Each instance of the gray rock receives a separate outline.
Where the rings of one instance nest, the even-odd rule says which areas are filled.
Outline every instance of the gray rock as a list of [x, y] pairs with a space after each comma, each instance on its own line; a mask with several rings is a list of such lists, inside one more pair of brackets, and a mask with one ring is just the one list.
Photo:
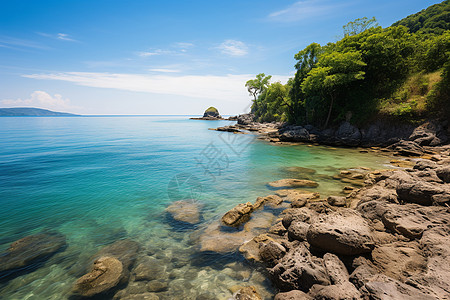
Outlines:
[[417, 161], [413, 168], [417, 170], [420, 170], [433, 169], [437, 167], [437, 164], [435, 162], [428, 160], [421, 160]]
[[307, 237], [307, 233], [310, 225], [304, 222], [298, 221], [293, 221], [288, 228], [288, 236], [290, 240], [293, 240], [306, 241]]
[[361, 289], [362, 293], [370, 299], [396, 300], [400, 299], [411, 300], [430, 300], [435, 299], [434, 297], [427, 295], [423, 293], [419, 290], [394, 279], [388, 277], [384, 275], [379, 274], [372, 277]]
[[356, 288], [354, 285], [347, 281], [343, 283], [335, 285], [324, 286], [316, 285], [313, 286], [308, 294], [312, 296], [314, 300], [315, 299], [326, 300], [353, 300], [362, 299], [362, 295]]
[[344, 255], [354, 255], [371, 252], [375, 245], [373, 241], [372, 234], [367, 222], [363, 219], [359, 213], [351, 209], [343, 209], [338, 212], [332, 213], [321, 218], [310, 226], [307, 233], [307, 241], [313, 246], [332, 253]]
[[237, 117], [237, 123], [241, 125], [249, 125], [253, 123], [255, 119], [255, 116], [252, 114], [242, 114]]
[[323, 260], [312, 256], [303, 243], [292, 249], [271, 269], [268, 270], [274, 281], [281, 291], [300, 290], [307, 292], [314, 284], [329, 285], [330, 281], [329, 277], [323, 264]]
[[262, 260], [272, 266], [278, 262], [286, 253], [286, 251], [285, 247], [284, 247], [278, 243], [273, 241], [269, 241], [268, 243], [263, 243], [260, 247], [259, 252], [260, 250], [260, 256]]
[[445, 193], [445, 190], [439, 185], [429, 183], [421, 181], [417, 181], [415, 182], [401, 183], [397, 188], [396, 191], [400, 199], [405, 202], [411, 203], [415, 203], [423, 205], [432, 205], [433, 201], [432, 196]]
[[237, 227], [246, 222], [250, 219], [251, 213], [252, 213], [254, 209], [253, 205], [249, 202], [245, 203], [243, 203], [239, 204], [225, 214], [221, 219], [224, 224], [228, 226]]
[[301, 126], [289, 126], [280, 131], [280, 140], [284, 141], [293, 142], [305, 142], [310, 140], [310, 136], [308, 130]]
[[221, 118], [221, 117], [217, 109], [213, 107], [210, 107], [204, 112], [203, 117], [204, 118], [210, 117], [215, 118]]
[[326, 253], [323, 258], [324, 259], [324, 263], [331, 280], [331, 283], [335, 285], [339, 284], [343, 284], [349, 281], [349, 274], [345, 266], [341, 260], [335, 255], [331, 253]]
[[401, 155], [408, 156], [420, 156], [424, 153], [424, 149], [419, 145], [416, 143], [412, 141], [406, 141], [402, 140], [388, 147], [390, 149], [397, 152]]
[[356, 127], [352, 125], [348, 122], [345, 122], [341, 124], [336, 133], [336, 136], [340, 143], [347, 146], [357, 146], [360, 144], [362, 136], [360, 130]]
[[438, 177], [443, 181], [447, 183], [450, 183], [450, 165], [446, 165], [448, 166], [443, 166], [438, 168], [435, 170]]
[[274, 300], [313, 300], [313, 298], [307, 294], [299, 290], [292, 290], [292, 291], [281, 293], [276, 294], [274, 298]]
[[346, 197], [338, 196], [331, 196], [327, 198], [328, 205], [329, 204], [333, 206], [343, 207], [346, 206]]

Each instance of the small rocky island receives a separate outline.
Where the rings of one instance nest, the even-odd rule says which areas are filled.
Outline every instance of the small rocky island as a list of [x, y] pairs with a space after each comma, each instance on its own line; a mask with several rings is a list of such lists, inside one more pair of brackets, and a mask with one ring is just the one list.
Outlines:
[[235, 117], [223, 118], [219, 113], [218, 109], [212, 106], [205, 110], [203, 117], [195, 118], [196, 117], [192, 118], [189, 119], [196, 120], [228, 120], [233, 121], [237, 120], [237, 117]]

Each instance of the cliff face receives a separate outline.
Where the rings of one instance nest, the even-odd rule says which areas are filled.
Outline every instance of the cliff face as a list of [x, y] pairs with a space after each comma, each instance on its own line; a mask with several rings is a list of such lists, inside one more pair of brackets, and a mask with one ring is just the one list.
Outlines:
[[221, 117], [218, 110], [214, 107], [209, 107], [204, 113], [203, 117], [205, 118], [208, 117], [217, 118], [221, 118]]

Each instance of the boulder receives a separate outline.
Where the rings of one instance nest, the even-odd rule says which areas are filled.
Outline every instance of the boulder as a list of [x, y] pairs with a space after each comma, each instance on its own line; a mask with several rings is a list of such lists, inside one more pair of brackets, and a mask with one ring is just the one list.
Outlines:
[[278, 243], [274, 241], [270, 241], [267, 243], [262, 243], [259, 250], [260, 252], [260, 256], [263, 261], [272, 266], [276, 264], [286, 253], [286, 251], [285, 247]]
[[0, 280], [25, 269], [30, 270], [40, 265], [38, 264], [45, 261], [57, 252], [63, 249], [67, 243], [64, 235], [57, 233], [41, 233], [27, 236], [12, 243], [5, 253], [0, 254]]
[[422, 205], [433, 205], [433, 196], [438, 194], [442, 194], [446, 192], [440, 185], [438, 185], [421, 181], [417, 181], [415, 182], [409, 182], [400, 184], [397, 188], [396, 191], [400, 199], [404, 201], [404, 202], [421, 204]]
[[418, 242], [394, 242], [394, 243], [377, 246], [372, 252], [373, 263], [381, 270], [383, 274], [403, 282], [409, 277], [423, 272], [426, 266], [426, 258], [422, 254]]
[[292, 291], [281, 293], [276, 294], [274, 298], [274, 300], [313, 300], [313, 298], [307, 294], [299, 290], [292, 290]]
[[442, 166], [438, 168], [435, 170], [438, 177], [443, 181], [447, 183], [450, 183], [450, 165], [445, 165], [447, 166]]
[[124, 269], [127, 270], [131, 268], [136, 260], [136, 256], [140, 248], [139, 244], [133, 240], [127, 239], [123, 239], [125, 240], [120, 240], [113, 243], [102, 248], [97, 254], [93, 256], [94, 261], [95, 260], [101, 257], [106, 256], [117, 258], [123, 265]]
[[348, 122], [343, 122], [338, 129], [335, 134], [339, 144], [345, 145], [348, 146], [357, 146], [360, 144], [362, 136], [360, 130], [356, 127], [352, 125]]
[[379, 275], [375, 275], [368, 280], [361, 289], [361, 292], [369, 299], [378, 299], [395, 300], [399, 299], [410, 300], [431, 300], [436, 298], [431, 296], [423, 293], [419, 290], [413, 287], [391, 278], [381, 274], [377, 274]]
[[241, 125], [249, 125], [253, 123], [255, 118], [256, 117], [252, 114], [242, 114], [237, 117], [237, 123]]
[[291, 179], [283, 179], [279, 180], [268, 183], [269, 186], [275, 188], [291, 188], [310, 187], [317, 187], [318, 183], [314, 181], [309, 180]]
[[[246, 242], [239, 247], [239, 251], [247, 260], [252, 261], [261, 262], [263, 261], [260, 254], [260, 248], [264, 245], [273, 242], [281, 246], [280, 248], [281, 250], [285, 247], [280, 244], [283, 240], [282, 237], [271, 234], [264, 233], [257, 236]], [[283, 250], [286, 251], [286, 249]]]
[[94, 261], [90, 272], [78, 279], [75, 284], [73, 291], [74, 293], [83, 297], [91, 297], [95, 295], [101, 294], [109, 291], [125, 280], [126, 274], [122, 263], [117, 258], [105, 256]]
[[199, 202], [192, 200], [181, 200], [173, 203], [166, 208], [166, 211], [171, 215], [173, 219], [180, 222], [187, 223], [193, 225], [199, 223], [200, 219], [200, 215]]
[[335, 285], [339, 284], [343, 284], [349, 282], [349, 274], [345, 266], [341, 260], [335, 255], [331, 253], [326, 253], [323, 258], [324, 262], [327, 272], [330, 277], [331, 283]]
[[288, 126], [280, 130], [280, 139], [281, 141], [294, 142], [306, 142], [310, 140], [310, 135], [308, 131], [304, 127], [300, 126]]
[[326, 286], [316, 285], [313, 286], [308, 294], [314, 298], [312, 299], [340, 300], [354, 300], [363, 299], [361, 294], [354, 285], [347, 281], [343, 283], [339, 284]]
[[288, 228], [288, 237], [291, 241], [292, 240], [306, 241], [307, 237], [307, 233], [310, 225], [304, 222], [298, 221], [293, 221]]
[[346, 206], [346, 197], [336, 196], [331, 196], [327, 198], [328, 205], [329, 204], [333, 206], [343, 207]]
[[138, 259], [135, 266], [132, 271], [133, 274], [136, 281], [148, 281], [164, 279], [168, 277], [166, 270], [163, 264], [154, 257], [147, 256], [143, 256]]
[[424, 149], [414, 141], [406, 141], [402, 140], [388, 147], [388, 149], [395, 151], [401, 155], [406, 156], [420, 156], [424, 153]]
[[281, 291], [300, 290], [307, 292], [314, 284], [329, 285], [330, 281], [329, 277], [323, 263], [322, 259], [314, 257], [303, 243], [302, 243], [297, 246], [292, 248], [288, 252], [273, 268], [269, 269], [270, 274], [277, 286]]
[[367, 223], [358, 212], [351, 209], [342, 209], [341, 211], [332, 213], [321, 217], [309, 227], [307, 234], [307, 241], [313, 246], [332, 253], [344, 255], [354, 255], [371, 252], [375, 246], [373, 240], [371, 230]]
[[253, 203], [253, 208], [256, 209], [260, 208], [266, 205], [275, 208], [280, 205], [283, 201], [283, 200], [280, 196], [276, 195], [271, 195], [263, 197], [258, 197], [255, 203], [254, 205]]
[[250, 219], [251, 214], [254, 210], [254, 209], [253, 205], [249, 202], [245, 203], [243, 203], [239, 204], [225, 214], [221, 219], [223, 224], [224, 224], [228, 226], [237, 227], [246, 222]]

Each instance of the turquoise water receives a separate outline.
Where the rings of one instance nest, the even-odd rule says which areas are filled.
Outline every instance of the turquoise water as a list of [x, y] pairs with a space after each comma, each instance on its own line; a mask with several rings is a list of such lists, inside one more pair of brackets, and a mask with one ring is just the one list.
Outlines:
[[[288, 177], [283, 168], [294, 166], [313, 168], [318, 171], [314, 179], [320, 183], [317, 189], [323, 196], [340, 193], [345, 184], [329, 178], [343, 168], [367, 167], [379, 168], [388, 162], [386, 157], [360, 153], [356, 150], [301, 146], [274, 146], [256, 139], [254, 135], [239, 135], [208, 130], [208, 128], [233, 124], [228, 121], [207, 121], [189, 120], [184, 116], [144, 116], [138, 117], [0, 117], [0, 252], [6, 250], [10, 243], [25, 236], [50, 229], [65, 234], [68, 247], [50, 258], [45, 265], [35, 271], [0, 284], [0, 296], [4, 299], [66, 299], [69, 295], [74, 281], [84, 273], [90, 257], [105, 245], [128, 237], [141, 244], [143, 254], [157, 258], [170, 273], [167, 290], [159, 295], [161, 299], [196, 299], [205, 289], [219, 299], [231, 298], [230, 287], [234, 285], [255, 285], [268, 300], [274, 291], [259, 270], [245, 262], [238, 254], [214, 255], [199, 252], [199, 247], [189, 234], [215, 220], [238, 203], [255, 201], [256, 197], [274, 193], [265, 186], [267, 182]], [[164, 210], [171, 203], [186, 198], [195, 198], [202, 206], [202, 223], [194, 228], [181, 228], [169, 220]], [[187, 177], [193, 179], [184, 186], [174, 185], [174, 178], [182, 179]], [[173, 263], [184, 257], [183, 264]]]

